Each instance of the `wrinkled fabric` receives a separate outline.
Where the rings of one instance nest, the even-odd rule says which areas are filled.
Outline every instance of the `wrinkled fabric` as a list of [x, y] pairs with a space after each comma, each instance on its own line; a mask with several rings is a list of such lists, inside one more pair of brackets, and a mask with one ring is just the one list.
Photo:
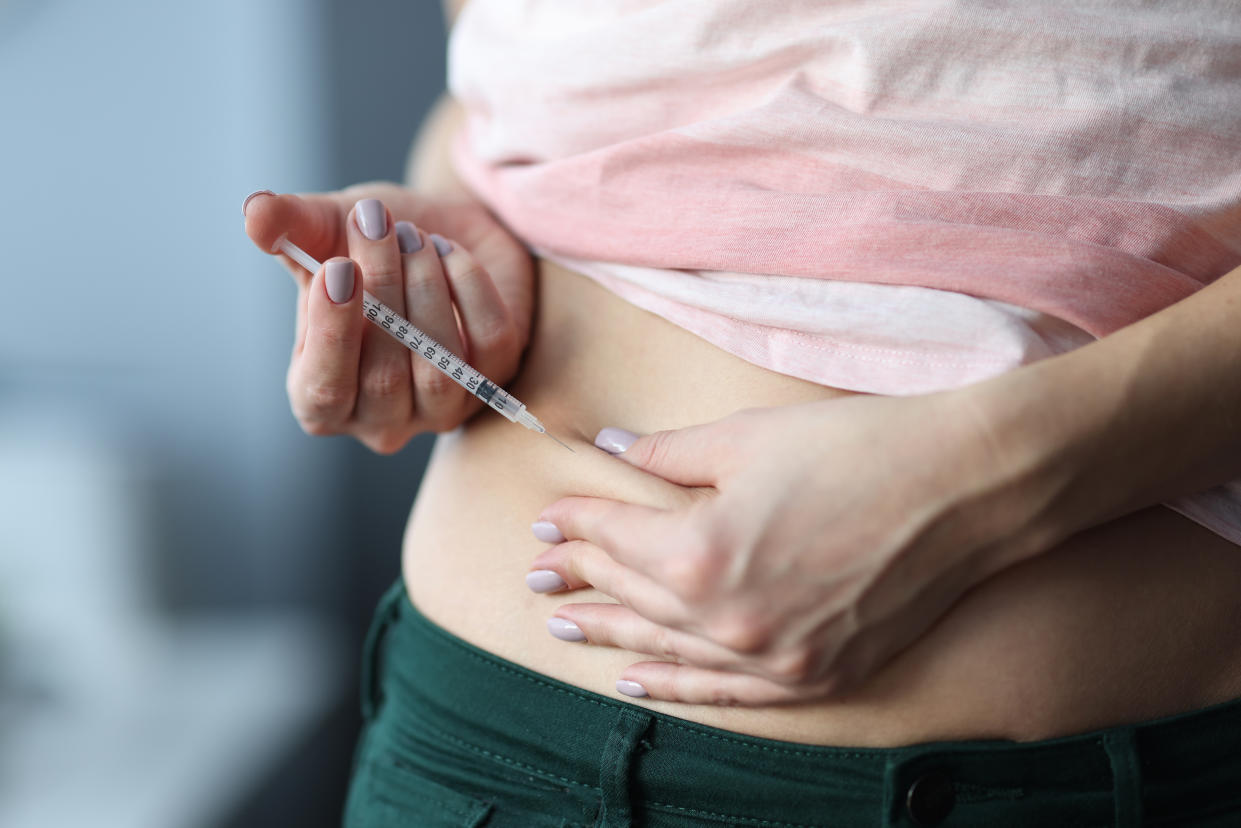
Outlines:
[[[472, 0], [458, 20], [450, 44], [449, 85], [468, 113], [453, 154], [460, 175], [529, 247], [753, 364], [825, 385], [885, 395], [921, 393], [965, 385], [1085, 344], [1165, 308], [1241, 264], [1241, 8], [1232, 0], [1166, 0], [1161, 3], [950, 0], [931, 2], [617, 0]], [[1240, 483], [1168, 505], [1241, 544]]]

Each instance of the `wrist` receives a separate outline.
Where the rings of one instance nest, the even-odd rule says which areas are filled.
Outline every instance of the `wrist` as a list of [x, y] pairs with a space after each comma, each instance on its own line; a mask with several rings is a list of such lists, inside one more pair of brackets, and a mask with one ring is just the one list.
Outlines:
[[982, 382], [944, 393], [953, 411], [969, 420], [967, 432], [979, 471], [960, 507], [968, 516], [966, 522], [980, 526], [980, 542], [1007, 564], [1043, 553], [1077, 532], [1115, 516], [1118, 503], [1127, 499], [1123, 480], [1106, 486], [1087, 485], [1088, 478], [1096, 477], [1108, 448], [1108, 426], [1117, 390], [1097, 374], [1095, 360], [1070, 360], [1067, 353]]

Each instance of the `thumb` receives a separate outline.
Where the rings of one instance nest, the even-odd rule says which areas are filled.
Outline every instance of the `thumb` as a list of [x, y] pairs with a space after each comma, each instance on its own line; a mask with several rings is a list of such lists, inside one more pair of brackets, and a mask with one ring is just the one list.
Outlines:
[[349, 208], [341, 200], [330, 195], [309, 195], [277, 194], [263, 190], [249, 195], [243, 204], [246, 234], [265, 253], [272, 253], [281, 236], [287, 234], [289, 240], [322, 262], [344, 249], [344, 220]]
[[609, 427], [602, 429], [595, 438], [595, 445], [630, 464], [676, 484], [689, 487], [715, 486], [723, 475], [725, 461], [730, 455], [730, 448], [723, 431], [715, 422], [673, 430], [665, 430], [642, 436], [621, 428]]

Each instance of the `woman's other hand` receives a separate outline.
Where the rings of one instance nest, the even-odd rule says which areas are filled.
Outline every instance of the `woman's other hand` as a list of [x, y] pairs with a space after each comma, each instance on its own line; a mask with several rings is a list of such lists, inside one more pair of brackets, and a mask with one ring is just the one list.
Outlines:
[[529, 334], [533, 285], [532, 261], [523, 247], [476, 202], [425, 199], [398, 185], [369, 183], [335, 193], [306, 196], [257, 193], [244, 204], [247, 233], [259, 248], [269, 253], [283, 234], [325, 264], [318, 274], [310, 274], [288, 258], [280, 256], [298, 286], [297, 332], [286, 385], [294, 415], [307, 434], [351, 434], [377, 453], [395, 453], [420, 431], [450, 431], [483, 405], [422, 358], [364, 319], [361, 304], [364, 289], [496, 382], [503, 385], [514, 375]]
[[[1001, 445], [963, 391], [916, 397], [853, 396], [802, 405], [741, 411], [718, 422], [640, 437], [618, 429], [603, 429], [595, 443], [619, 459], [687, 488], [686, 506], [665, 510], [597, 498], [567, 497], [545, 508], [534, 528], [539, 539], [556, 543], [535, 559], [529, 584], [537, 591], [590, 585], [620, 602], [564, 604], [547, 626], [554, 636], [651, 654], [665, 660], [638, 662], [622, 673], [619, 692], [686, 703], [764, 705], [840, 695], [855, 687], [925, 633], [971, 586], [1048, 546], [1025, 530], [1054, 483], [1033, 472], [1032, 460]], [[1019, 480], [1024, 496], [1011, 496]]]

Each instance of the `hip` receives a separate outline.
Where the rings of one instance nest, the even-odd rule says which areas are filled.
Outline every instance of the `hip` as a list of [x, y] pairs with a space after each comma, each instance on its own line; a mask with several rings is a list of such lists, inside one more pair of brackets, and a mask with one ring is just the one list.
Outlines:
[[366, 644], [363, 729], [345, 821], [349, 827], [392, 825], [558, 828], [643, 825], [652, 828], [734, 825], [869, 827], [947, 823], [962, 826], [1046, 826], [1227, 825], [1241, 817], [1241, 797], [1234, 781], [1241, 772], [1241, 700], [1173, 717], [1025, 744], [1004, 740], [957, 740], [887, 748], [816, 747], [734, 734], [629, 705], [553, 680], [472, 646], [428, 621], [410, 602], [400, 582], [382, 600]]

